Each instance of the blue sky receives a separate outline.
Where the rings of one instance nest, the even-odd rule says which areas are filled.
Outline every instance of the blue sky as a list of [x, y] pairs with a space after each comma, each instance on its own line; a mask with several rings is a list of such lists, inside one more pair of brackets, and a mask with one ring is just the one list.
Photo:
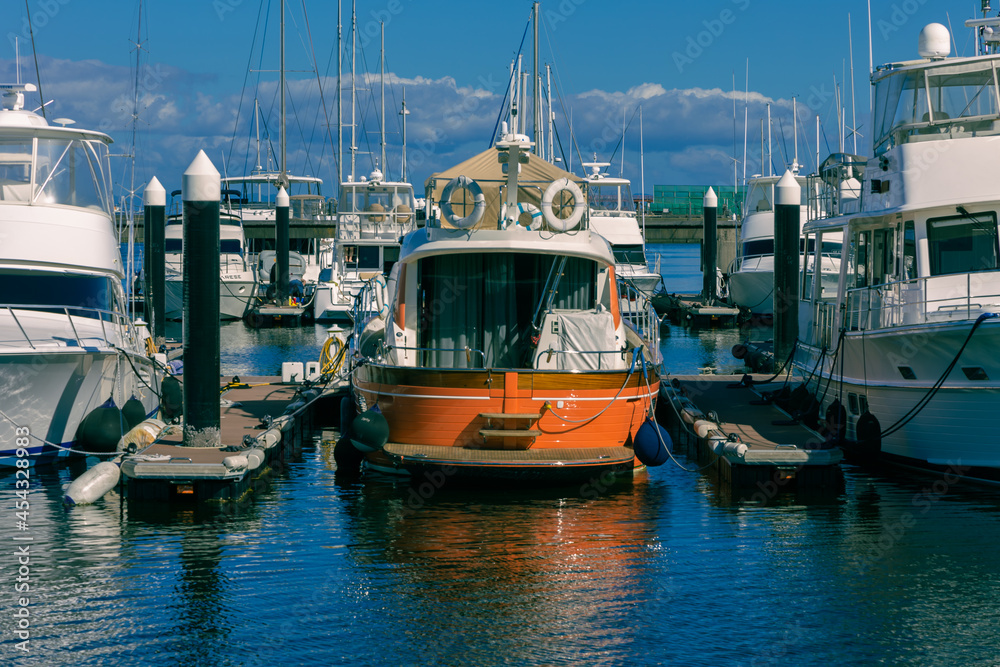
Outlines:
[[[760, 126], [768, 101], [772, 104], [773, 161], [778, 169], [792, 158], [791, 98], [798, 99], [800, 163], [814, 167], [816, 115], [822, 121], [821, 158], [836, 145], [835, 79], [843, 86], [849, 125], [851, 117], [848, 12], [852, 19], [860, 153], [868, 141], [868, 47], [866, 1], [818, 2], [719, 0], [714, 2], [551, 0], [542, 3], [540, 63], [552, 63], [559, 137], [569, 152], [569, 115], [577, 144], [572, 160], [611, 157], [624, 120], [642, 106], [647, 192], [656, 184], [732, 184], [734, 143], [733, 80], [736, 84], [736, 152], [742, 161], [745, 76], [749, 59], [748, 173], [760, 172]], [[260, 99], [265, 134], [277, 147], [276, 73], [247, 71], [278, 69], [278, 0], [144, 0], [141, 31], [144, 50], [136, 79], [134, 45], [139, 27], [138, 0], [95, 3], [82, 0], [28, 0], [49, 115], [74, 118], [79, 125], [105, 129], [124, 153], [131, 141], [132, 94], [138, 81], [140, 103], [136, 155], [140, 182], [155, 174], [170, 190], [201, 147], [221, 169], [233, 174], [253, 166], [256, 142], [251, 140], [253, 97]], [[531, 1], [358, 0], [359, 99], [359, 174], [369, 171], [378, 148], [378, 80], [364, 84], [364, 72], [378, 75], [378, 21], [386, 25], [387, 133], [389, 175], [398, 175], [400, 147], [399, 102], [406, 86], [409, 175], [419, 191], [426, 177], [488, 147], [505, 90], [508, 64], [516, 54], [530, 14]], [[333, 152], [336, 130], [336, 2], [287, 0], [286, 67], [289, 73], [289, 169], [325, 178], [327, 195], [335, 194]], [[872, 48], [875, 63], [915, 58], [917, 34], [924, 24], [935, 21], [953, 25], [958, 54], [972, 53], [971, 31], [961, 25], [981, 3], [950, 3], [939, 0], [872, 1]], [[25, 3], [8, 1], [1, 12], [6, 35], [0, 55], [0, 76], [13, 81], [13, 34], [27, 34]], [[626, 132], [624, 169], [639, 191], [637, 117]], [[36, 81], [29, 41], [21, 39], [22, 78]], [[323, 83], [326, 113], [321, 105], [312, 51]], [[350, 2], [344, 2], [344, 36], [349, 37]], [[530, 33], [522, 53], [530, 63]]]

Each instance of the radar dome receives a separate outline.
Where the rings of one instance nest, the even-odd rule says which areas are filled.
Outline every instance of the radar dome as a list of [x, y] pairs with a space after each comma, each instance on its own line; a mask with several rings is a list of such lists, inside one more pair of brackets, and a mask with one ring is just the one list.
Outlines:
[[918, 38], [918, 53], [922, 58], [935, 59], [940, 59], [948, 57], [950, 53], [951, 40], [949, 30], [943, 25], [939, 23], [931, 23], [924, 27], [921, 31]]

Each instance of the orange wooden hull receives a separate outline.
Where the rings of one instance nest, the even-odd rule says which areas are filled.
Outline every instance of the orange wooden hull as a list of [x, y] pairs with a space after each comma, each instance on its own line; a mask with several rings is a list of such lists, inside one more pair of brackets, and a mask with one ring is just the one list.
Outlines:
[[[353, 378], [355, 397], [359, 411], [376, 405], [388, 422], [390, 443], [481, 449], [581, 449], [631, 446], [632, 438], [652, 411], [659, 387], [659, 377], [650, 369], [646, 378], [640, 370], [612, 372], [428, 370], [366, 364], [355, 369]], [[483, 430], [492, 433], [534, 433], [530, 436], [484, 437]]]

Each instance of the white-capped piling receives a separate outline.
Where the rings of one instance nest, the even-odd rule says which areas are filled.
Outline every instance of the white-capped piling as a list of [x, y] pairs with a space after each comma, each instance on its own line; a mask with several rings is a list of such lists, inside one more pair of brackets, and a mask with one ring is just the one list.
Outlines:
[[801, 187], [790, 171], [786, 171], [775, 187], [774, 242], [774, 311], [773, 316], [775, 364], [785, 362], [798, 336], [798, 323]]
[[707, 305], [713, 304], [717, 300], [716, 280], [718, 247], [717, 236], [717, 209], [718, 197], [710, 186], [703, 197], [703, 232], [702, 255], [703, 285], [703, 297]]
[[214, 433], [217, 441], [220, 424], [219, 380], [220, 376], [220, 337], [219, 314], [220, 286], [220, 174], [204, 151], [200, 151], [183, 175], [182, 189], [183, 205], [183, 301], [183, 318], [184, 390], [185, 442], [196, 436], [202, 445], [206, 439], [204, 435]]
[[165, 220], [166, 192], [157, 178], [153, 177], [144, 191], [144, 297], [146, 319], [150, 324], [153, 339], [158, 348], [165, 342]]
[[289, 292], [289, 255], [290, 251], [289, 236], [289, 197], [284, 187], [280, 187], [276, 197], [276, 203], [275, 248], [276, 252], [275, 263], [275, 273], [276, 277], [275, 292], [276, 301], [280, 304], [284, 304], [287, 300]]

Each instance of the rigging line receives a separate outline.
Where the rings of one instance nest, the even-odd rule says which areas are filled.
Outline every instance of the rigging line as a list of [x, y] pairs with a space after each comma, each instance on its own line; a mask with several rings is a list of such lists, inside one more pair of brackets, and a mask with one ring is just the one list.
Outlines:
[[[507, 105], [506, 104], [511, 87], [511, 83], [515, 72], [511, 71], [508, 81], [493, 132], [492, 136], [489, 143], [489, 147], [492, 147]], [[522, 52], [530, 24], [531, 20], [529, 16], [529, 20], [526, 22], [524, 32], [517, 51], [514, 57], [515, 61]], [[512, 132], [516, 133], [516, 128], [511, 128]], [[518, 109], [519, 115], [522, 111]]]
[[35, 44], [33, 29], [33, 25], [31, 19], [30, 9], [28, 0], [25, 0], [25, 8], [26, 10], [33, 55], [36, 72], [36, 77], [38, 84], [39, 97], [41, 101], [41, 110], [43, 119], [46, 119], [45, 99], [42, 90], [42, 83], [40, 75], [40, 71]]
[[[258, 13], [253, 39], [251, 43], [251, 49], [246, 70], [237, 111], [236, 122], [234, 122], [233, 133], [231, 139], [228, 159], [226, 160], [231, 163], [233, 149], [235, 142], [236, 135], [248, 80], [252, 70], [253, 52], [253, 46], [256, 42], [258, 31], [260, 27], [260, 19], [263, 8], [264, 0], [261, 0]], [[249, 142], [244, 163], [244, 173], [246, 173], [246, 163], [249, 153]], [[250, 129], [252, 135], [253, 129], [251, 122]]]
[[637, 105], [633, 113], [621, 135], [619, 140], [614, 149], [611, 156], [607, 162], [613, 162], [614, 157], [624, 141], [625, 135], [627, 131], [638, 112], [639, 106]]
[[[380, 125], [380, 118], [378, 108], [374, 96], [374, 91], [371, 84], [370, 75], [370, 70], [368, 69], [366, 56], [363, 48], [361, 54], [364, 82], [369, 94], [368, 96], [372, 106], [375, 119], [376, 125]], [[368, 134], [364, 106], [361, 107], [363, 135], [372, 167], [375, 168], [375, 157]]]
[[[319, 74], [307, 11], [305, 5], [305, 1], [302, 0], [302, 8], [305, 24], [305, 29], [308, 45], [304, 40], [302, 44], [303, 48], [311, 56], [313, 72], [315, 73], [321, 105], [323, 120], [323, 124], [326, 128], [331, 147], [333, 146], [332, 134], [321, 80]], [[325, 145], [319, 155], [319, 164], [316, 168], [316, 173], [319, 173], [325, 154]], [[315, 121], [312, 130], [313, 136], [310, 137], [308, 144], [311, 147], [313, 138], [316, 132]], [[334, 154], [334, 164], [339, 170], [338, 158]], [[296, 28], [298, 27], [293, 15], [292, 19], [295, 24]], [[331, 148], [331, 152], [335, 154], [335, 150]], [[317, 115], [319, 115], [319, 109], [317, 109]], [[300, 30], [300, 40], [302, 39]]]

